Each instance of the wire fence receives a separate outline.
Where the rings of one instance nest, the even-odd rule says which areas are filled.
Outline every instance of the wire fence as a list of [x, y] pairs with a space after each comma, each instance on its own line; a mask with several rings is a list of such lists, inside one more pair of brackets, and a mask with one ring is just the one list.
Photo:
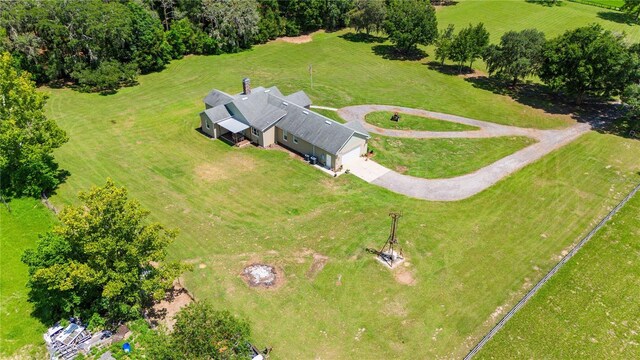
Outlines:
[[567, 262], [589, 241], [598, 230], [603, 226], [640, 190], [640, 184], [639, 184], [615, 207], [566, 255], [509, 311], [478, 343], [464, 358], [464, 360], [471, 360], [497, 332], [502, 329], [507, 322], [512, 318], [514, 314], [522, 308], [529, 299], [533, 297], [548, 280]]

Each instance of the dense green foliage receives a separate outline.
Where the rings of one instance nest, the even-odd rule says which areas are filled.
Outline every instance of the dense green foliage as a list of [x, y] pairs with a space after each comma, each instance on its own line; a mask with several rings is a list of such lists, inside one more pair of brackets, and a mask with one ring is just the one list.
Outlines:
[[32, 73], [38, 83], [77, 83], [82, 90], [110, 93], [122, 86], [134, 84], [138, 72], [143, 74], [163, 69], [172, 58], [180, 58], [187, 54], [216, 54], [239, 51], [250, 48], [252, 44], [264, 42], [282, 35], [297, 35], [322, 28], [337, 29], [347, 25], [347, 13], [352, 7], [352, 0], [325, 1], [321, 0], [146, 0], [103, 1], [99, 0], [26, 0], [0, 2], [0, 50], [9, 50], [18, 60], [20, 67]]
[[575, 97], [576, 102], [580, 104], [586, 95], [601, 97], [619, 95], [629, 84], [638, 79], [638, 69], [639, 61], [637, 56], [627, 49], [622, 37], [604, 30], [597, 24], [569, 31], [557, 38], [549, 41], [543, 53], [543, 61], [539, 74], [540, 78], [555, 91], [562, 91]]
[[137, 201], [128, 199], [127, 190], [118, 187], [110, 180], [104, 185], [79, 194], [81, 205], [65, 207], [59, 216], [60, 224], [41, 236], [35, 248], [24, 252], [23, 261], [29, 268], [30, 300], [34, 303], [36, 314], [46, 323], [70, 316], [78, 316], [94, 326], [102, 326], [104, 320], [114, 324], [141, 316], [142, 310], [150, 300], [163, 298], [166, 291], [185, 268], [177, 262], [162, 263], [166, 255], [166, 249], [175, 237], [177, 231], [168, 229], [158, 223], [146, 223], [149, 211], [142, 209]]
[[627, 115], [630, 119], [635, 121], [635, 124], [640, 125], [640, 84], [633, 84], [627, 87], [621, 97], [623, 102], [628, 106], [628, 110]]
[[640, 18], [640, 0], [624, 0], [624, 4], [621, 8], [621, 10], [631, 15], [637, 22]]
[[489, 34], [482, 23], [480, 23], [474, 26], [470, 25], [459, 32], [454, 38], [448, 50], [448, 58], [453, 61], [458, 63], [460, 68], [464, 62], [469, 62], [469, 67], [473, 67], [473, 62], [481, 56], [486, 48], [489, 44]]
[[435, 40], [438, 34], [437, 25], [437, 21], [434, 8], [428, 0], [391, 0], [387, 10], [387, 18], [384, 22], [384, 30], [388, 35], [390, 40], [400, 52], [407, 53], [417, 51], [417, 45], [429, 45]]
[[7, 52], [0, 54], [0, 195], [19, 196], [23, 195], [38, 197], [44, 192], [55, 189], [64, 175], [53, 158], [53, 150], [65, 143], [68, 139], [64, 131], [58, 127], [54, 120], [47, 119], [44, 113], [45, 95], [37, 91], [34, 83], [30, 79], [30, 75], [15, 68], [12, 57]]
[[383, 1], [355, 0], [353, 9], [348, 13], [349, 25], [359, 32], [363, 30], [368, 34], [373, 31], [379, 32], [383, 30], [384, 21], [386, 17], [386, 3]]
[[492, 45], [487, 48], [483, 58], [485, 60], [489, 74], [496, 74], [511, 80], [514, 87], [518, 80], [537, 73], [542, 63], [543, 57], [542, 57], [545, 44], [545, 38], [544, 33], [534, 29], [526, 29], [519, 32], [511, 31], [505, 33], [501, 38], [500, 45]]
[[441, 62], [441, 65], [444, 65], [445, 60], [448, 58], [451, 51], [451, 47], [455, 37], [454, 32], [456, 27], [452, 24], [449, 24], [447, 28], [440, 31], [438, 37], [435, 42], [435, 58]]

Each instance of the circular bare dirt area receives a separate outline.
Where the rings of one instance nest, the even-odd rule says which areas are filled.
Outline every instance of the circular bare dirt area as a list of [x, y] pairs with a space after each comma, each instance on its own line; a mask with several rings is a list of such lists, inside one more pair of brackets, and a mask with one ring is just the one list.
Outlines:
[[253, 264], [244, 268], [242, 275], [244, 279], [250, 287], [274, 288], [279, 286], [283, 282], [283, 277], [280, 271], [277, 270], [275, 266], [264, 264]]

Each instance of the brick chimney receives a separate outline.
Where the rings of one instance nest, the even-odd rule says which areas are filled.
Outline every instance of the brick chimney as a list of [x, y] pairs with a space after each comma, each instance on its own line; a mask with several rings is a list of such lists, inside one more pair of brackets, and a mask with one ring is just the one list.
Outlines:
[[250, 79], [248, 78], [244, 78], [242, 81], [243, 90], [243, 94], [246, 95], [247, 95], [251, 94], [251, 90]]

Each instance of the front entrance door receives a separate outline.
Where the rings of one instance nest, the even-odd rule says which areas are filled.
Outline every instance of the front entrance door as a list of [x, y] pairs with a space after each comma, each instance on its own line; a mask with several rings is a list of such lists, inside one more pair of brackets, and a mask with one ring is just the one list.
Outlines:
[[325, 165], [327, 169], [331, 169], [332, 167], [332, 159], [331, 155], [327, 154], [326, 153], [326, 158]]

